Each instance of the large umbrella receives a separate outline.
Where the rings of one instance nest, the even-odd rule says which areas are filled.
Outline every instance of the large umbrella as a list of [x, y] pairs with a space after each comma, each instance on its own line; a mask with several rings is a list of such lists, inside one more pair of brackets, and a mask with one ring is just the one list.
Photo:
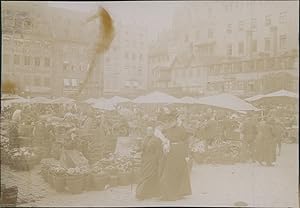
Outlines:
[[95, 103], [97, 101], [98, 100], [94, 98], [90, 98], [86, 100], [85, 99], [84, 103], [91, 104]]
[[4, 100], [5, 101], [2, 100], [1, 102], [9, 104], [18, 103], [29, 103], [30, 101], [31, 100], [21, 97], [16, 99]]
[[197, 103], [197, 99], [193, 98], [194, 97], [190, 97], [186, 96], [188, 97], [184, 97], [179, 100], [184, 104], [193, 104]]
[[133, 103], [146, 104], [166, 104], [181, 103], [180, 99], [178, 99], [172, 96], [165, 93], [160, 92], [156, 91], [148, 94], [144, 96], [140, 96], [135, 99], [132, 101]]
[[288, 97], [298, 99], [299, 97], [299, 95], [293, 92], [292, 92], [285, 90], [279, 90], [279, 91], [271, 93], [268, 94], [263, 97], [267, 97], [265, 98], [273, 97]]
[[110, 98], [108, 101], [114, 104], [125, 103], [126, 102], [130, 102], [131, 100], [130, 99], [118, 96], [113, 96], [115, 97]]
[[14, 100], [22, 98], [23, 97], [16, 95], [12, 95], [5, 94], [1, 95], [1, 101], [5, 101], [4, 100], [6, 101], [7, 100]]
[[75, 102], [75, 100], [70, 98], [61, 97], [59, 98], [58, 98], [52, 101], [51, 103], [54, 104], [71, 104]]
[[258, 111], [259, 109], [250, 104], [243, 100], [233, 95], [224, 93], [218, 95], [210, 96], [198, 99], [197, 102], [199, 104], [213, 106], [221, 108], [228, 109], [235, 111]]
[[97, 99], [92, 103], [90, 104], [95, 105], [99, 103], [100, 103], [100, 104], [107, 101], [108, 100], [102, 97]]
[[51, 100], [47, 98], [43, 97], [35, 97], [31, 99], [30, 98], [30, 103], [41, 104], [47, 104], [51, 103]]
[[109, 102], [105, 101], [100, 102], [100, 101], [95, 104], [91, 106], [95, 107], [93, 108], [104, 110], [108, 110], [110, 111], [115, 110], [115, 106]]
[[260, 95], [256, 95], [252, 97], [250, 97], [245, 99], [246, 101], [251, 102], [258, 100], [264, 97], [264, 95], [262, 95], [258, 94]]
[[296, 93], [285, 90], [280, 90], [275, 92], [274, 92], [264, 95], [254, 97], [246, 99], [247, 101], [251, 102], [262, 103], [266, 102], [279, 103], [293, 103], [298, 100], [299, 96]]

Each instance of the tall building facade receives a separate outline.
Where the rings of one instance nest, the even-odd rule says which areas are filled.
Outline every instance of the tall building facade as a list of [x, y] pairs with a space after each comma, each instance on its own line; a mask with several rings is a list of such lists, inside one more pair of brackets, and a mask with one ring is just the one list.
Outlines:
[[[205, 92], [209, 93], [230, 92], [238, 94], [257, 93], [264, 91], [268, 76], [275, 76], [279, 73], [284, 75], [290, 82], [285, 88], [295, 89], [298, 81], [297, 64], [299, 36], [298, 19], [298, 2], [260, 2], [239, 1], [235, 2], [188, 2], [185, 7], [179, 9], [175, 15], [172, 27], [169, 32], [174, 35], [169, 40], [169, 45], [175, 46], [178, 50], [175, 60], [168, 66], [170, 72], [169, 79], [165, 84], [170, 89], [179, 89], [188, 93], [201, 94]], [[155, 74], [158, 67], [149, 70]], [[154, 78], [153, 83], [158, 82]]]
[[141, 92], [147, 89], [148, 55], [148, 39], [146, 30], [145, 26], [142, 26], [136, 23], [130, 24], [118, 19], [114, 22], [115, 28], [115, 37], [109, 50], [104, 56], [103, 64], [104, 68], [104, 90], [105, 94], [110, 95], [114, 94], [125, 95], [133, 94]]
[[[87, 74], [87, 70], [93, 54], [98, 33], [97, 20], [86, 24], [85, 21], [91, 14], [59, 8], [51, 7], [46, 3], [4, 2], [2, 9], [2, 23], [3, 51], [2, 80], [7, 79], [11, 80], [18, 84], [19, 88], [24, 94], [33, 95], [64, 96], [72, 96], [78, 91], [81, 84]], [[147, 33], [145, 27], [137, 24], [126, 24], [119, 20], [115, 20], [114, 25], [116, 30], [115, 37], [109, 50], [102, 56], [98, 56], [96, 67], [82, 93], [82, 97], [98, 97], [106, 95], [126, 94], [128, 91], [133, 93], [142, 91], [147, 88], [148, 56], [148, 42]], [[104, 94], [101, 94], [103, 88]]]

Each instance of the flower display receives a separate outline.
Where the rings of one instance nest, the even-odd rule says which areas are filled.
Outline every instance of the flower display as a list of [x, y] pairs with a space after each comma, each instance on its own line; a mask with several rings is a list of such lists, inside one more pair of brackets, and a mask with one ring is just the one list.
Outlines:
[[49, 158], [47, 159], [42, 159], [40, 163], [41, 163], [41, 167], [42, 171], [53, 171], [53, 168], [56, 167], [61, 167], [61, 165], [59, 161], [53, 158]]
[[12, 160], [24, 160], [22, 159], [27, 160], [34, 159], [36, 157], [36, 153], [35, 155], [33, 148], [27, 147], [24, 147], [20, 148], [14, 148], [9, 151], [10, 156]]
[[51, 166], [49, 169], [49, 170], [51, 173], [52, 174], [58, 176], [65, 176], [66, 174], [66, 169], [63, 167], [59, 165], [57, 166]]
[[83, 167], [68, 168], [66, 172], [67, 175], [70, 176], [76, 176], [85, 175], [89, 173], [90, 171], [88, 166], [81, 166]]
[[205, 143], [202, 141], [198, 141], [194, 143], [193, 143], [190, 148], [191, 148], [192, 153], [193, 152], [197, 152], [201, 153], [205, 152]]

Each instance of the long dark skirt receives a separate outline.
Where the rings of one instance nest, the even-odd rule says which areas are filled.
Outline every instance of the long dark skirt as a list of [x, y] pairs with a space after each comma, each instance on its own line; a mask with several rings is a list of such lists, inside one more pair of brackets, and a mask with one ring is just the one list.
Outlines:
[[176, 144], [172, 144], [170, 151], [164, 158], [164, 162], [162, 164], [163, 169], [162, 169], [160, 181], [160, 191], [162, 199], [167, 200], [176, 200], [180, 198], [192, 194], [191, 188], [189, 172], [188, 165], [185, 159], [186, 155], [185, 152], [185, 148], [184, 144], [180, 142], [180, 143]]
[[259, 162], [265, 162], [269, 164], [270, 164], [276, 161], [276, 143], [267, 138], [263, 137], [265, 138], [260, 138], [256, 141], [255, 146], [255, 152], [256, 160]]
[[147, 160], [143, 161], [141, 167], [141, 176], [139, 180], [139, 182], [136, 189], [136, 197], [139, 199], [145, 199], [154, 197], [159, 196], [159, 184], [158, 165], [158, 160], [154, 158], [147, 158]]

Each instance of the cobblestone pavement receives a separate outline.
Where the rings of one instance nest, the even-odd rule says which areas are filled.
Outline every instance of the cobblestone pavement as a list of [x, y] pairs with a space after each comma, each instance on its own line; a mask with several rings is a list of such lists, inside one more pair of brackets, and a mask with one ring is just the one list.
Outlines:
[[[8, 179], [26, 187], [20, 188], [22, 194], [21, 198], [29, 195], [38, 201], [20, 205], [21, 206], [117, 206], [142, 206], [153, 205], [170, 206], [174, 205], [178, 206], [182, 205], [199, 206], [234, 206], [234, 203], [240, 201], [247, 203], [250, 207], [298, 207], [298, 144], [287, 144], [282, 146], [282, 153], [274, 167], [262, 167], [256, 164], [218, 165], [194, 165], [191, 175], [193, 195], [177, 201], [171, 202], [162, 202], [157, 199], [138, 201], [135, 198], [135, 186], [132, 187], [128, 186], [112, 188], [104, 191], [93, 191], [87, 192], [77, 195], [73, 195], [66, 193], [57, 193], [50, 188], [44, 183], [40, 177], [35, 181], [28, 179], [24, 180], [23, 177], [28, 177], [38, 173], [36, 169], [31, 174], [21, 173], [5, 173], [4, 177], [9, 176]], [[30, 181], [33, 186], [24, 185]], [[40, 198], [34, 197], [37, 193]], [[27, 194], [22, 193], [27, 191]]]
[[18, 171], [18, 172], [11, 169], [7, 166], [5, 165], [1, 165], [1, 185], [2, 183], [6, 184], [6, 188], [14, 185], [18, 186], [18, 204], [22, 204], [35, 201], [46, 197], [47, 196], [51, 195], [56, 192], [52, 189], [51, 189], [49, 185], [44, 181], [39, 173], [40, 171], [40, 165], [35, 166], [31, 171]]

